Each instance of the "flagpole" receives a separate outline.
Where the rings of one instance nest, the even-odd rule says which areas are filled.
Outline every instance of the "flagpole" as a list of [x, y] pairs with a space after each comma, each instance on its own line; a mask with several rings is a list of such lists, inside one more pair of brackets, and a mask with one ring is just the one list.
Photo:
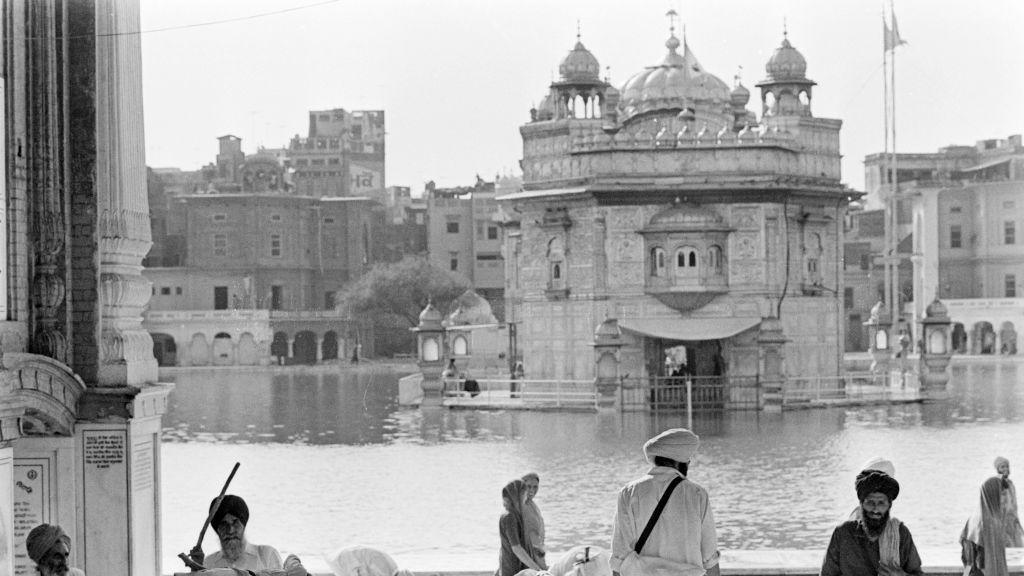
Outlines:
[[[883, 22], [883, 80], [884, 84], [883, 97], [884, 121], [884, 152], [883, 152], [881, 181], [883, 186], [888, 186], [891, 182], [890, 178], [889, 135], [890, 128], [889, 113], [889, 86], [888, 51], [890, 34], [885, 18], [885, 0], [883, 0], [882, 10], [880, 15]], [[891, 190], [886, 189], [886, 200], [883, 206], [884, 222], [884, 236], [883, 263], [884, 279], [883, 298], [893, 314], [891, 266], [891, 249], [893, 232], [891, 222]]]
[[890, 71], [891, 127], [891, 163], [893, 176], [892, 199], [892, 253], [894, 257], [892, 275], [893, 328], [899, 330], [899, 321], [902, 317], [902, 307], [900, 302], [899, 243], [899, 184], [898, 173], [896, 105], [896, 53], [897, 31], [894, 13], [894, 0], [890, 0], [890, 21], [892, 29], [892, 45], [890, 60]]

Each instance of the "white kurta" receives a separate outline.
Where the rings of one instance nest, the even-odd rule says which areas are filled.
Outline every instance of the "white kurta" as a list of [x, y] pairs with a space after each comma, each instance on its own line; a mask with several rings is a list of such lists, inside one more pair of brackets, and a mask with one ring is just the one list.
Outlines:
[[[719, 557], [714, 520], [706, 489], [684, 478], [685, 479], [676, 487], [641, 552], [642, 556], [654, 556], [680, 563], [709, 568], [718, 565]], [[681, 474], [674, 468], [655, 466], [645, 476], [631, 482], [620, 490], [613, 534], [611, 568], [618, 572], [623, 560], [635, 545], [670, 481]]]
[[270, 546], [246, 543], [244, 551], [240, 559], [233, 563], [229, 563], [223, 556], [221, 551], [214, 552], [205, 558], [204, 566], [208, 568], [237, 568], [245, 570], [260, 570], [273, 569], [278, 570], [283, 569], [283, 563], [280, 555], [277, 550]]

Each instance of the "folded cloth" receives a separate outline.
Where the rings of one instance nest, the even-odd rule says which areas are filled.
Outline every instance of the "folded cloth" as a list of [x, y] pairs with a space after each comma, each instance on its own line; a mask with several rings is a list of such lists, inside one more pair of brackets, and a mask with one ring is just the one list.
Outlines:
[[398, 571], [397, 563], [385, 552], [366, 546], [357, 545], [343, 548], [325, 556], [329, 567], [336, 576], [394, 576]]

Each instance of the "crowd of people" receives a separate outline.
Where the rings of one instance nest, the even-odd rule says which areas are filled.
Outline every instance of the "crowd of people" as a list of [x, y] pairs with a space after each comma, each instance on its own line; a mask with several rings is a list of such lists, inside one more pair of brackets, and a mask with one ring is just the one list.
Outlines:
[[[714, 517], [707, 490], [688, 479], [689, 465], [700, 444], [698, 435], [679, 427], [665, 431], [644, 443], [643, 452], [652, 467], [642, 476], [628, 483], [619, 491], [610, 552], [594, 546], [576, 546], [549, 564], [545, 542], [545, 522], [535, 499], [540, 487], [540, 476], [533, 472], [506, 483], [502, 490], [503, 513], [499, 520], [500, 549], [496, 576], [719, 576], [719, 555]], [[820, 570], [820, 576], [922, 576], [922, 563], [909, 528], [891, 512], [900, 490], [893, 463], [878, 457], [865, 463], [853, 482], [859, 505], [833, 530]], [[981, 484], [976, 507], [960, 533], [963, 576], [1008, 576], [1006, 547], [1024, 547], [1024, 532], [1017, 513], [1017, 497], [1007, 458], [995, 459], [996, 473]], [[252, 574], [258, 576], [309, 576], [305, 566], [293, 554], [284, 559], [274, 547], [249, 543], [244, 534], [250, 518], [245, 500], [232, 494], [212, 500], [209, 518], [220, 544], [220, 550], [207, 556], [199, 545], [187, 557], [194, 571], [226, 576]], [[59, 526], [44, 524], [33, 529], [25, 539], [26, 551], [41, 576], [85, 576], [81, 571], [68, 566], [72, 540]], [[331, 557], [330, 567], [339, 575], [407, 576], [386, 553], [357, 545], [340, 550]]]

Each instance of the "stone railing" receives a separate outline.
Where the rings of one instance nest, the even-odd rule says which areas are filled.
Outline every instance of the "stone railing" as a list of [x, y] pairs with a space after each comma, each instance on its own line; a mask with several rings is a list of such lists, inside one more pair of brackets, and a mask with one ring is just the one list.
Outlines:
[[259, 309], [232, 309], [230, 310], [186, 310], [164, 311], [150, 311], [145, 314], [145, 320], [150, 323], [157, 322], [175, 322], [189, 320], [250, 320], [257, 321], [270, 319], [270, 311]]
[[595, 131], [574, 136], [570, 143], [570, 153], [606, 151], [671, 149], [687, 148], [691, 149], [708, 148], [766, 146], [779, 147], [798, 152], [806, 147], [793, 133], [770, 130], [766, 131], [746, 130], [736, 133], [731, 130], [709, 131], [691, 132], [668, 132], [652, 134], [646, 132], [609, 134]]

